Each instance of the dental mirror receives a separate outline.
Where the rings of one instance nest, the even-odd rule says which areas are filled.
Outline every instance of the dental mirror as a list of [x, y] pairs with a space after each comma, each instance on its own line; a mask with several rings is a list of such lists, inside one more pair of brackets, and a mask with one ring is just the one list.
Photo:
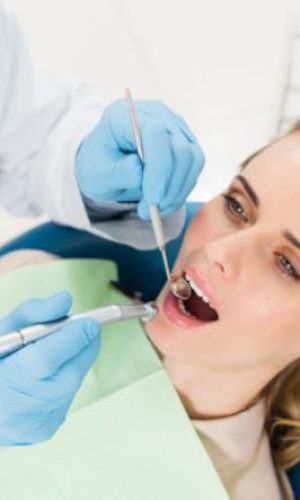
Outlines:
[[170, 283], [170, 287], [173, 294], [179, 299], [184, 300], [188, 300], [191, 296], [192, 293], [191, 288], [186, 280], [182, 277], [177, 277], [175, 276], [171, 278]]

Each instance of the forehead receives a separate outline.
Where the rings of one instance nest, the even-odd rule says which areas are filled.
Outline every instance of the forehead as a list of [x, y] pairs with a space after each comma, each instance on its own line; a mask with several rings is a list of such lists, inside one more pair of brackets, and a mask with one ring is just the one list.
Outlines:
[[274, 208], [276, 206], [280, 209], [280, 213], [286, 215], [292, 210], [298, 212], [299, 228], [300, 230], [300, 131], [289, 135], [273, 143], [262, 152], [252, 159], [242, 172], [249, 181], [256, 192], [261, 201], [262, 209], [269, 206]]

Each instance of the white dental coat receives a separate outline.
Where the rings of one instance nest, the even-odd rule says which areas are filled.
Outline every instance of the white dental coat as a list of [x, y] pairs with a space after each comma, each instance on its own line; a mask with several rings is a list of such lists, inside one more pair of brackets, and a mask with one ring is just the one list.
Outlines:
[[[75, 79], [57, 80], [32, 63], [25, 41], [17, 21], [8, 7], [0, 1], [0, 204], [13, 214], [21, 216], [31, 216], [45, 214], [58, 223], [86, 230], [103, 237], [142, 249], [152, 248], [156, 246], [150, 221], [143, 221], [136, 215], [136, 203], [103, 202], [99, 206], [83, 199], [77, 185], [74, 168], [76, 152], [80, 144], [100, 119], [103, 107], [97, 96], [90, 91], [87, 85]], [[182, 209], [163, 219], [164, 228], [167, 240], [175, 238], [182, 229], [186, 210]]]

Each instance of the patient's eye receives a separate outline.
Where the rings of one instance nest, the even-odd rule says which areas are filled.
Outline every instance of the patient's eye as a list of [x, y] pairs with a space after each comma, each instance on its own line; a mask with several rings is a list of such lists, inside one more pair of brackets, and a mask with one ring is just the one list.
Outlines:
[[[279, 257], [279, 266], [288, 277], [296, 281], [300, 281], [300, 276], [293, 265], [292, 265], [290, 261], [285, 255], [278, 253], [275, 252], [275, 255]], [[283, 262], [283, 267], [282, 265]]]
[[224, 203], [225, 205], [225, 209], [226, 213], [245, 222], [248, 222], [248, 217], [247, 219], [246, 213], [243, 207], [231, 193], [230, 192], [223, 195], [222, 196], [225, 201]]
[[[224, 202], [224, 209], [227, 215], [240, 221], [249, 222], [242, 204], [229, 192], [222, 195]], [[300, 281], [300, 275], [287, 257], [283, 254], [275, 252], [276, 257], [277, 261], [277, 266], [285, 276], [295, 281]], [[288, 264], [283, 266], [282, 267], [282, 263]]]

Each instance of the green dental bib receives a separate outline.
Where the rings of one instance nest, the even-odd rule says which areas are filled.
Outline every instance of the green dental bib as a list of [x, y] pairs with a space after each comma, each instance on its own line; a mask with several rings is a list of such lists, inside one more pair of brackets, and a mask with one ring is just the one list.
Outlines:
[[[49, 441], [33, 446], [0, 449], [0, 498], [4, 500], [229, 500], [228, 496], [208, 455], [191, 423], [167, 373], [137, 319], [103, 326], [101, 349], [96, 361], [86, 377], [72, 405], [66, 421]], [[109, 281], [117, 279], [117, 267], [112, 261], [96, 259], [67, 259], [18, 269], [0, 276], [0, 317], [4, 316], [22, 301], [34, 297], [45, 297], [61, 289], [69, 289], [74, 299], [72, 313], [77, 313], [113, 303], [131, 303], [130, 299], [111, 287]]]

